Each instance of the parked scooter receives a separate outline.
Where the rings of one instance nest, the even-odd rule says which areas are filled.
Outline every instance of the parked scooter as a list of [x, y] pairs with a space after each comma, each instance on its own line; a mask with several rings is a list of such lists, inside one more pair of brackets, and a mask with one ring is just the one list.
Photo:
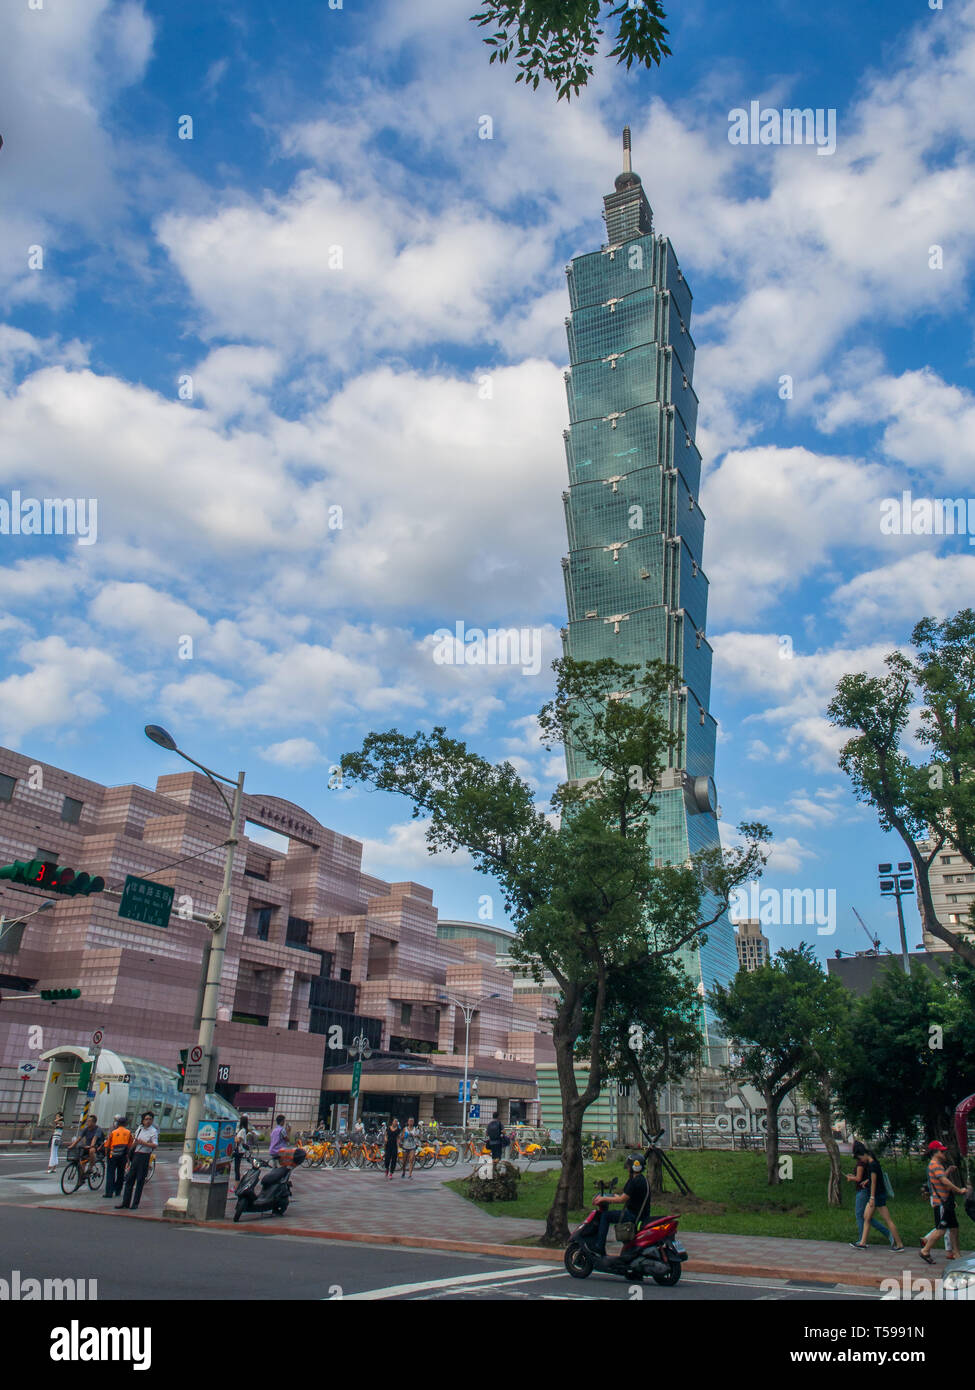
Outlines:
[[[595, 1202], [587, 1219], [573, 1232], [564, 1256], [565, 1269], [574, 1278], [587, 1278], [593, 1271], [616, 1275], [636, 1283], [649, 1276], [659, 1285], [672, 1286], [679, 1281], [687, 1252], [677, 1237], [678, 1215], [669, 1215], [646, 1222], [631, 1239], [623, 1243], [616, 1255], [601, 1254], [597, 1248], [601, 1206]], [[659, 1134], [653, 1139], [646, 1135], [649, 1146], [643, 1160], [644, 1172], [651, 1153], [655, 1151]], [[613, 1178], [608, 1191], [613, 1192], [617, 1180]], [[600, 1189], [605, 1191], [605, 1183], [599, 1182]]]
[[[242, 1214], [270, 1212], [276, 1215], [284, 1215], [293, 1196], [291, 1182], [292, 1166], [283, 1166], [274, 1168], [251, 1157], [251, 1170], [244, 1175], [236, 1191], [236, 1206], [233, 1222], [239, 1222]], [[305, 1151], [297, 1147], [293, 1153], [293, 1166], [297, 1167], [304, 1161]]]

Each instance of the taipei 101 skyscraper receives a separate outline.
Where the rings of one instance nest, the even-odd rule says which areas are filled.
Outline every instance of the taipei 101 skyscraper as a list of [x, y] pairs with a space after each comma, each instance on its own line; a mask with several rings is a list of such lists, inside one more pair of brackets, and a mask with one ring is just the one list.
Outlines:
[[[682, 675], [669, 694], [669, 720], [676, 741], [660, 780], [656, 814], [649, 821], [648, 850], [657, 863], [680, 863], [702, 850], [719, 846], [714, 770], [716, 724], [709, 711], [712, 651], [705, 637], [709, 585], [703, 567], [704, 518], [699, 499], [701, 457], [695, 444], [698, 401], [692, 386], [695, 348], [690, 334], [691, 294], [669, 239], [653, 234], [652, 213], [639, 176], [631, 170], [629, 127], [624, 132], [624, 168], [604, 202], [607, 242], [601, 250], [576, 257], [567, 268], [571, 313], [566, 322], [571, 366], [566, 376], [570, 426], [564, 433], [570, 487], [564, 494], [569, 553], [563, 560], [569, 622], [563, 630], [564, 655], [579, 660], [612, 659], [641, 666], [653, 657], [674, 665]], [[736, 974], [738, 961], [732, 924], [725, 913], [708, 932], [707, 944], [682, 956], [691, 977], [704, 991]], [[570, 747], [566, 750], [568, 777], [577, 780], [599, 774]], [[709, 1043], [721, 1044], [710, 1018], [704, 1017]]]

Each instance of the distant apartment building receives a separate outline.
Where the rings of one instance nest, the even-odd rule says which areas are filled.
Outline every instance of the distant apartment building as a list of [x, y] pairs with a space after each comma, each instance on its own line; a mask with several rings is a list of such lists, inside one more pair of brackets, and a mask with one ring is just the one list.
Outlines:
[[740, 969], [750, 972], [758, 969], [768, 963], [770, 956], [769, 942], [761, 930], [760, 919], [745, 919], [736, 924], [736, 944]]
[[[975, 869], [955, 850], [947, 846], [937, 854], [929, 869], [929, 881], [936, 918], [941, 924], [954, 932], [975, 931], [970, 914], [970, 908], [975, 896]], [[932, 952], [948, 952], [952, 948], [926, 930], [922, 932], [923, 949]], [[930, 853], [931, 845], [920, 847]]]
[[[480, 1095], [507, 1114], [534, 1107], [536, 1047], [545, 1055], [552, 1041], [538, 1030], [539, 1007], [528, 993], [515, 999], [514, 978], [497, 961], [494, 946], [471, 936], [441, 939], [431, 890], [415, 882], [388, 883], [362, 872], [362, 843], [324, 827], [309, 811], [289, 801], [256, 793], [244, 797], [215, 1039], [228, 1078], [215, 1088], [226, 1101], [261, 1118], [279, 1109], [300, 1126], [349, 1097], [348, 1042], [364, 1034], [376, 1052], [362, 1069], [361, 1108], [449, 1119], [458, 1115], [458, 1083], [468, 1042], [471, 1075], [479, 1077]], [[0, 1116], [14, 1113], [21, 1060], [41, 1059], [22, 1100], [25, 1117], [75, 1099], [48, 1084], [57, 1067], [44, 1052], [64, 1044], [78, 1063], [97, 1031], [107, 1050], [176, 1071], [180, 1049], [194, 1043], [201, 964], [209, 929], [189, 916], [216, 908], [230, 827], [226, 807], [208, 779], [194, 770], [160, 776], [153, 791], [137, 785], [108, 787], [0, 748], [0, 863], [38, 859], [103, 876], [108, 890], [91, 896], [57, 897], [53, 910], [37, 911], [47, 894], [0, 879], [0, 911], [8, 922], [35, 913], [0, 936]], [[170, 925], [162, 928], [119, 917], [120, 890], [129, 874], [175, 888]], [[81, 998], [49, 1003], [16, 996], [56, 987], [80, 987]], [[176, 1127], [175, 1097], [163, 1086], [157, 1109], [162, 1127]], [[250, 826], [283, 835], [287, 849], [269, 847]], [[468, 1037], [462, 1003], [477, 1002]], [[64, 1076], [77, 1074], [78, 1066], [64, 1062]]]

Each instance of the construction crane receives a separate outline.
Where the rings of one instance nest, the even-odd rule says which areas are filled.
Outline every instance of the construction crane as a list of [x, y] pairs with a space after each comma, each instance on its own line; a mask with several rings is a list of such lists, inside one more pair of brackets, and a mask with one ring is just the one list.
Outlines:
[[852, 910], [862, 928], [867, 936], [873, 950], [879, 955], [881, 947], [879, 937], [873, 938], [865, 923], [854, 906]]

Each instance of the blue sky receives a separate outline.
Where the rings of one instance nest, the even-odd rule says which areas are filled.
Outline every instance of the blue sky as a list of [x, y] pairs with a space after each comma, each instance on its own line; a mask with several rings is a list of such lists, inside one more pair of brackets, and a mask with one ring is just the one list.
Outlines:
[[[180, 765], [143, 739], [145, 722], [164, 722], [195, 757], [305, 806], [330, 827], [365, 839], [369, 872], [432, 884], [443, 916], [473, 917], [488, 886], [462, 862], [430, 861], [407, 804], [360, 789], [328, 790], [328, 766], [372, 729], [446, 726], [491, 757], [510, 756], [546, 798], [561, 764], [538, 747], [531, 716], [545, 700], [565, 607], [561, 586], [566, 260], [601, 244], [601, 200], [621, 167], [620, 129], [627, 121], [658, 231], [671, 237], [693, 291], [706, 539], [722, 823], [764, 817], [777, 836], [769, 885], [837, 890], [839, 929], [819, 949], [864, 947], [851, 904], [894, 946], [894, 913], [875, 896], [875, 864], [900, 852], [849, 794], [823, 710], [844, 671], [876, 670], [922, 614], [945, 615], [972, 601], [974, 559], [966, 537], [885, 536], [878, 523], [885, 496], [967, 496], [975, 470], [971, 281], [975, 244], [975, 3], [674, 5], [670, 59], [649, 75], [607, 65], [571, 106], [514, 84], [514, 71], [491, 66], [464, 3], [288, 3], [165, 0], [5, 0], [0, 119], [0, 495], [97, 498], [98, 543], [82, 547], [71, 537], [0, 536], [0, 741], [105, 783], [153, 780]], [[431, 633], [455, 625], [542, 628], [543, 671], [436, 665]], [[836, 109], [837, 150], [729, 144], [728, 112], [750, 103]], [[773, 946], [795, 945], [801, 929], [770, 929]]]

